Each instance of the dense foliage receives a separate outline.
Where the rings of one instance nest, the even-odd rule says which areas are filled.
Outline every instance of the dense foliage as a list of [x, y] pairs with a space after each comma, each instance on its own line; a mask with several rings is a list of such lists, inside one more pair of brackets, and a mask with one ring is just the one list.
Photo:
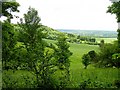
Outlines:
[[45, 67], [46, 62], [44, 55], [44, 52], [46, 45], [44, 41], [42, 39], [44, 35], [43, 36], [42, 31], [43, 30], [39, 29], [40, 27], [40, 23], [39, 25], [40, 19], [38, 16], [38, 12], [35, 9], [31, 8], [30, 7], [27, 13], [28, 14], [24, 14], [24, 19], [25, 23], [24, 24], [22, 19], [21, 18], [21, 23], [19, 23], [19, 25], [21, 28], [21, 30], [19, 30], [19, 41], [22, 45], [23, 46], [22, 48], [26, 50], [24, 57], [20, 57], [23, 61], [22, 65], [26, 66], [26, 69], [32, 71], [36, 76], [38, 87], [40, 87], [40, 79], [44, 79], [41, 81], [43, 81], [43, 85], [45, 85], [46, 81], [45, 83], [44, 77], [45, 79], [44, 73], [45, 75], [45, 68], [48, 66], [46, 65]]
[[107, 12], [113, 14], [117, 15], [116, 16], [117, 22], [120, 22], [120, 1], [116, 2], [112, 2], [114, 3], [110, 6], [108, 8]]
[[82, 58], [82, 63], [83, 63], [85, 67], [84, 66], [85, 70], [90, 63], [90, 58], [89, 54], [84, 54]]
[[[113, 14], [117, 15], [116, 16], [117, 21], [119, 24], [120, 20], [120, 1], [116, 2], [112, 2], [114, 3], [110, 6], [108, 8], [107, 12]], [[118, 34], [118, 45], [120, 51], [120, 29], [117, 30]], [[120, 52], [119, 51], [119, 53], [120, 53]]]
[[114, 62], [116, 61], [112, 58], [115, 53], [117, 53], [117, 47], [118, 49], [117, 42], [113, 43], [115, 44], [106, 44], [102, 47], [100, 48], [101, 52], [99, 54], [99, 59], [100, 57], [99, 63], [105, 67], [110, 67], [113, 66], [118, 67], [120, 66], [116, 63], [119, 63], [119, 60], [118, 62]]
[[[16, 48], [15, 47], [17, 42], [15, 32], [14, 34], [15, 30], [14, 32], [14, 28], [8, 21], [4, 21], [6, 22], [2, 23], [2, 31], [3, 29], [2, 34], [2, 57], [3, 65], [3, 69], [7, 69], [7, 70], [11, 68], [15, 68], [14, 64], [15, 66], [17, 63], [15, 62], [18, 62], [14, 60], [16, 60], [16, 56], [15, 52]], [[10, 63], [11, 62], [13, 63]]]
[[[8, 18], [8, 20], [7, 20], [2, 23], [3, 27], [2, 26], [3, 32], [2, 31], [3, 35], [2, 39], [3, 47], [2, 53], [3, 63], [3, 73], [5, 77], [3, 77], [3, 87], [14, 87], [18, 82], [15, 81], [14, 84], [9, 85], [9, 82], [7, 82], [9, 78], [6, 73], [6, 69], [9, 72], [11, 69], [13, 72], [14, 73], [19, 70], [24, 70], [28, 71], [34, 75], [35, 81], [34, 83], [35, 87], [40, 88], [60, 88], [64, 86], [68, 82], [57, 84], [59, 85], [55, 84], [55, 83], [51, 76], [55, 71], [60, 69], [61, 68], [56, 69], [55, 67], [60, 65], [65, 66], [65, 71], [64, 75], [65, 75], [62, 80], [63, 80], [67, 77], [70, 77], [68, 76], [69, 72], [69, 68], [70, 64], [69, 59], [68, 59], [71, 54], [69, 50], [68, 51], [69, 48], [66, 39], [59, 37], [62, 39], [58, 39], [58, 45], [57, 43], [56, 45], [59, 47], [57, 49], [51, 48], [51, 46], [46, 42], [42, 39], [46, 38], [46, 33], [42, 32], [46, 29], [43, 25], [40, 24], [40, 20], [41, 20], [38, 16], [38, 12], [33, 8], [30, 7], [27, 13], [23, 15], [25, 16], [24, 17], [18, 25], [13, 25], [10, 23], [10, 19], [7, 15]], [[66, 52], [61, 56], [58, 55], [56, 51], [61, 52], [64, 50]], [[63, 59], [64, 63], [60, 63], [59, 60], [61, 59], [62, 61]], [[26, 79], [30, 78], [28, 75], [28, 78], [23, 78]], [[57, 57], [59, 57], [60, 59], [55, 58]], [[7, 14], [10, 15], [12, 16], [12, 14]], [[53, 54], [55, 54], [54, 58], [53, 55]], [[20, 87], [24, 87], [24, 84], [23, 86]], [[59, 43], [59, 42], [63, 42], [61, 43]], [[67, 78], [66, 82], [68, 80]], [[17, 26], [18, 28], [15, 27]], [[66, 50], [65, 48], [66, 46]], [[63, 57], [64, 55], [64, 59]]]
[[[19, 3], [15, 2], [4, 2], [3, 0], [2, 5], [2, 15], [0, 16], [4, 16], [8, 18], [10, 22], [10, 18], [11, 20], [14, 16], [13, 17], [12, 12], [19, 12], [18, 7], [20, 6]], [[17, 15], [16, 17], [18, 17]]]
[[62, 76], [61, 78], [60, 76], [61, 80], [60, 84], [61, 88], [65, 88], [66, 84], [68, 84], [68, 83], [70, 80], [70, 69], [69, 71], [70, 66], [70, 62], [69, 58], [72, 54], [72, 52], [70, 52], [69, 47], [70, 47], [67, 41], [65, 40], [67, 39], [65, 35], [64, 34], [60, 34], [60, 36], [58, 36], [58, 40], [56, 44], [56, 45], [59, 47], [55, 48], [55, 53], [54, 53], [56, 61], [57, 59], [57, 64], [59, 68], [61, 71]]
[[[108, 11], [106, 12], [113, 14], [117, 15], [116, 16], [117, 22], [120, 23], [120, 1], [116, 2], [112, 2], [114, 3], [112, 5], [108, 7]], [[114, 57], [114, 61], [118, 62], [117, 66], [119, 66], [120, 65], [119, 61], [120, 63], [119, 59], [120, 59], [119, 55], [120, 57], [120, 30], [119, 27], [117, 31], [118, 33], [118, 38], [117, 36], [118, 42], [118, 46], [116, 54], [115, 52], [113, 56], [117, 58], [115, 59]]]
[[[15, 64], [16, 54], [14, 53], [16, 49], [15, 46], [17, 42], [17, 40], [14, 27], [10, 22], [10, 19], [13, 18], [12, 12], [19, 12], [17, 8], [18, 8], [19, 4], [20, 3], [14, 2], [1, 2], [2, 4], [2, 15], [0, 16], [4, 16], [8, 18], [7, 19], [6, 21], [2, 23], [2, 57], [3, 65], [3, 69], [16, 68], [14, 65]], [[11, 61], [12, 63], [10, 63]], [[12, 64], [12, 66], [10, 65]]]

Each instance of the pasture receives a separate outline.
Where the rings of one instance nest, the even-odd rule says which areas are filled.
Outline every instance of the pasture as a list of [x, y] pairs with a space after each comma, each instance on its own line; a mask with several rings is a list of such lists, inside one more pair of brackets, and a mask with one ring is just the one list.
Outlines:
[[[70, 51], [73, 53], [71, 57], [70, 58], [71, 63], [70, 64], [70, 77], [71, 83], [69, 84], [69, 88], [79, 88], [79, 86], [81, 83], [90, 79], [92, 82], [90, 86], [88, 87], [95, 88], [94, 86], [96, 85], [96, 87], [102, 87], [100, 88], [105, 87], [103, 88], [107, 87], [106, 88], [110, 87], [111, 88], [116, 88], [113, 85], [115, 80], [116, 80], [120, 79], [118, 77], [118, 69], [114, 68], [96, 68], [92, 65], [89, 65], [87, 69], [84, 69], [84, 66], [81, 61], [83, 59], [81, 59], [83, 54], [87, 53], [92, 50], [96, 51], [98, 54], [99, 50], [99, 46], [98, 45], [94, 45], [82, 44], [70, 43]], [[111, 43], [115, 40], [117, 39], [115, 38], [97, 38], [97, 40], [98, 42], [103, 39], [104, 39], [106, 43]], [[55, 43], [55, 41], [50, 40], [46, 41], [50, 43]]]
[[[82, 55], [92, 50], [96, 50], [94, 51], [99, 52], [99, 46], [95, 45], [79, 44], [70, 44], [70, 49], [73, 53], [74, 54], [70, 57], [71, 63], [70, 69], [71, 77], [71, 82], [72, 82], [70, 86], [71, 86], [71, 88], [73, 87], [78, 88], [81, 82], [83, 82], [89, 79], [93, 82], [99, 84], [101, 84], [100, 88], [101, 87], [109, 87], [109, 85], [113, 84], [114, 80], [118, 79], [118, 69], [108, 68], [96, 68], [91, 65], [89, 65], [87, 69], [84, 69], [84, 67], [82, 63], [81, 64], [81, 59]], [[90, 87], [93, 88], [92, 84]]]
[[116, 40], [118, 39], [116, 38], [96, 38], [96, 40], [99, 44], [101, 40], [104, 40], [106, 44], [107, 43], [112, 43]]
[[[93, 88], [95, 88], [95, 86], [101, 88], [106, 88], [104, 87], [108, 88], [111, 87], [109, 88], [114, 88], [116, 87], [112, 85], [115, 83], [113, 83], [114, 81], [119, 79], [118, 76], [118, 69], [114, 68], [96, 68], [91, 65], [89, 65], [87, 69], [84, 69], [84, 67], [81, 61], [82, 59], [81, 60], [82, 55], [92, 50], [96, 50], [94, 51], [99, 52], [99, 47], [100, 46], [96, 45], [80, 44], [70, 43], [70, 51], [73, 53], [71, 57], [70, 58], [70, 82], [68, 86], [68, 88], [78, 88], [85, 83], [88, 83], [90, 79], [90, 83], [88, 87]], [[9, 85], [20, 87], [26, 87], [26, 86], [30, 88], [31, 87], [35, 87], [36, 80], [35, 79], [35, 78], [30, 72], [22, 70], [19, 70], [14, 73], [11, 71], [4, 71], [3, 76], [5, 80], [6, 78], [6, 82], [7, 81], [11, 80], [13, 82], [10, 84]], [[57, 41], [47, 40], [48, 43], [54, 43]], [[56, 78], [54, 79], [58, 80], [55, 74], [53, 78]], [[26, 78], [29, 80], [24, 80], [24, 78]], [[8, 86], [3, 86], [6, 87]], [[7, 75], [7, 79], [6, 77]], [[8, 83], [10, 83], [9, 81]]]

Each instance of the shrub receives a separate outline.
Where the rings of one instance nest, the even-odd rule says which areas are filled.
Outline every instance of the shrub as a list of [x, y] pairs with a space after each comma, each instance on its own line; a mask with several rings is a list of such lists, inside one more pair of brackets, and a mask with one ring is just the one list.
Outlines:
[[90, 58], [89, 54], [84, 54], [82, 57], [82, 63], [83, 63], [85, 67], [84, 66], [85, 70], [90, 63]]

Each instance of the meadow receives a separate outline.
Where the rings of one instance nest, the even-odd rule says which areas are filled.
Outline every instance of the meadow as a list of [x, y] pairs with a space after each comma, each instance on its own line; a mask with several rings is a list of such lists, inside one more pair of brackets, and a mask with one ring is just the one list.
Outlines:
[[106, 44], [107, 43], [112, 43], [116, 40], [118, 39], [116, 38], [96, 38], [96, 40], [99, 44], [101, 40], [104, 40]]
[[[119, 73], [117, 68], [97, 68], [92, 65], [89, 65], [87, 69], [84, 69], [84, 66], [81, 61], [82, 61], [82, 57], [84, 53], [85, 54], [92, 50], [93, 50], [98, 53], [99, 53], [100, 49], [99, 51], [99, 47], [98, 45], [94, 45], [82, 44], [70, 43], [70, 51], [73, 53], [71, 57], [70, 58], [71, 63], [70, 64], [70, 78], [71, 82], [68, 87], [71, 88], [79, 88], [81, 84], [86, 83], [90, 80], [91, 82], [88, 87], [95, 88], [96, 85], [96, 88], [117, 88], [114, 85], [114, 81], [119, 79], [119, 75], [118, 75]], [[115, 38], [96, 38], [97, 42], [100, 42], [100, 40], [105, 39], [103, 40], [107, 43], [111, 43], [117, 39]], [[50, 43], [55, 43], [55, 41], [49, 40], [46, 41]]]
[[[92, 82], [96, 83], [96, 85], [98, 84], [102, 86], [95, 86], [98, 87], [109, 87], [109, 85], [111, 85], [110, 87], [112, 87], [113, 82], [118, 79], [118, 69], [108, 68], [96, 68], [92, 65], [89, 65], [87, 69], [84, 69], [84, 67], [81, 61], [81, 59], [82, 61], [81, 56], [84, 54], [92, 50], [97, 51], [95, 52], [99, 52], [99, 46], [95, 45], [79, 44], [70, 44], [70, 49], [73, 53], [74, 54], [70, 57], [71, 63], [70, 69], [71, 75], [71, 87], [76, 87], [78, 88], [80, 84], [81, 83], [90, 79]], [[93, 88], [93, 84], [89, 87]]]
[[[70, 82], [68, 86], [68, 88], [78, 88], [82, 86], [90, 88], [117, 88], [114, 85], [114, 81], [119, 79], [118, 77], [118, 73], [119, 73], [117, 68], [96, 68], [92, 65], [89, 65], [87, 69], [84, 69], [84, 66], [81, 61], [82, 59], [81, 60], [82, 55], [92, 50], [96, 51], [98, 54], [99, 50], [99, 46], [97, 45], [80, 44], [73, 43], [69, 43], [70, 45], [70, 51], [73, 53], [71, 57], [70, 58]], [[4, 87], [10, 87], [12, 85], [14, 87], [30, 87], [35, 87], [36, 80], [35, 78], [29, 71], [19, 70], [14, 73], [10, 70], [8, 72], [4, 71], [3, 74], [6, 80], [4, 81], [11, 81], [6, 83], [11, 83], [7, 85], [9, 86], [5, 86], [5, 85], [3, 82]], [[48, 43], [55, 43], [56, 41], [51, 40], [47, 40]], [[56, 76], [56, 74], [53, 78], [55, 77], [56, 80], [58, 80]], [[86, 86], [84, 86], [84, 84], [89, 84]], [[11, 82], [12, 80], [12, 84]]]

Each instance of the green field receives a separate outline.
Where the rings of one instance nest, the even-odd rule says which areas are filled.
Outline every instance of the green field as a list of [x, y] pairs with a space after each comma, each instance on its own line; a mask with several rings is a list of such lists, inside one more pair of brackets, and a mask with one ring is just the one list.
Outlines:
[[[81, 58], [83, 54], [87, 53], [92, 50], [97, 51], [95, 52], [99, 52], [99, 47], [100, 46], [96, 45], [80, 44], [70, 43], [70, 50], [73, 54], [70, 58], [71, 63], [70, 64], [71, 82], [69, 86], [71, 88], [79, 88], [80, 83], [84, 81], [89, 79], [95, 83], [99, 84], [98, 85], [100, 84], [101, 86], [98, 87], [109, 87], [109, 85], [114, 88], [114, 86], [112, 86], [112, 85], [114, 81], [114, 80], [118, 80], [119, 79], [118, 76], [118, 69], [108, 68], [96, 68], [91, 65], [89, 65], [87, 69], [84, 69], [84, 66], [81, 61], [82, 60]], [[103, 39], [106, 41], [104, 42], [110, 43], [115, 40], [117, 39], [115, 38], [100, 38], [96, 40], [99, 41]], [[52, 40], [47, 41], [51, 43], [52, 43]], [[93, 88], [92, 84], [90, 87]], [[55, 44], [55, 41], [54, 42]]]
[[[118, 69], [114, 68], [96, 68], [91, 65], [89, 65], [87, 69], [84, 69], [84, 67], [81, 61], [82, 59], [81, 60], [82, 55], [92, 50], [96, 50], [94, 51], [99, 52], [99, 47], [100, 46], [96, 45], [80, 44], [70, 43], [70, 50], [73, 54], [70, 58], [70, 83], [68, 87], [71, 88], [79, 88], [79, 85], [86, 80], [90, 79], [92, 82], [89, 87], [94, 88], [95, 88], [95, 84], [97, 88], [98, 87], [110, 87], [115, 88], [115, 86], [113, 86], [113, 83], [114, 81], [119, 79], [118, 76]], [[30, 85], [27, 87], [32, 87], [32, 86], [35, 81], [35, 77], [30, 73], [28, 71], [18, 70], [20, 71], [16, 71], [14, 74], [10, 71], [5, 73], [7, 74], [11, 81], [15, 82], [15, 79], [16, 80], [20, 81], [16, 84], [19, 86], [23, 86]], [[29, 80], [27, 81], [23, 79], [27, 76], [26, 75], [30, 76]], [[57, 41], [47, 40], [48, 43], [54, 43]], [[9, 76], [11, 75], [11, 77], [16, 78], [14, 79], [10, 78]], [[17, 85], [13, 83], [13, 87], [15, 85]], [[30, 83], [31, 81], [32, 83]]]
[[112, 43], [116, 40], [118, 39], [116, 38], [96, 38], [96, 40], [99, 44], [101, 40], [104, 40], [106, 44], [107, 43]]
[[81, 68], [79, 69], [83, 68], [83, 66], [81, 62], [81, 59], [82, 55], [92, 50], [95, 50], [97, 53], [99, 50], [99, 46], [95, 45], [81, 44], [70, 44], [70, 51], [74, 53], [73, 54], [70, 58], [71, 62], [71, 69], [76, 69], [77, 67], [77, 69]]
[[105, 69], [97, 68], [93, 67], [92, 65], [88, 66], [88, 67], [85, 71], [83, 64], [81, 62], [81, 56], [91, 50], [96, 50], [94, 51], [99, 52], [99, 46], [94, 45], [80, 44], [82, 45], [78, 44], [70, 44], [70, 49], [73, 53], [74, 54], [70, 57], [71, 63], [70, 69], [71, 75], [71, 82], [72, 82], [70, 86], [73, 87], [79, 87], [80, 82], [82, 82], [88, 79], [91, 79], [93, 81], [97, 81], [97, 83], [99, 82], [104, 84], [104, 86], [106, 86], [111, 83], [115, 80], [118, 79], [118, 71], [117, 69], [109, 68], [103, 68]]

